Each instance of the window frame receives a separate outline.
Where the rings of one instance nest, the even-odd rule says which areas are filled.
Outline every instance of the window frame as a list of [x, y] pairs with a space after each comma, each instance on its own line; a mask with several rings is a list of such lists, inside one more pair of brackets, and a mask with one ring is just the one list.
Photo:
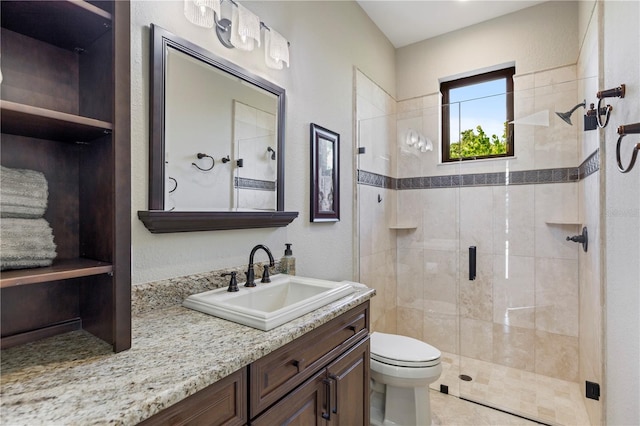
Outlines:
[[[447, 163], [464, 161], [508, 157], [514, 157], [514, 108], [513, 77], [515, 74], [515, 66], [506, 67], [501, 69], [452, 80], [440, 82], [440, 91], [442, 96], [441, 129], [442, 138], [441, 141], [441, 159], [442, 163]], [[506, 78], [506, 121], [510, 123], [507, 128], [507, 152], [503, 154], [497, 154], [481, 156], [453, 158], [450, 157], [450, 95], [449, 90], [495, 80]]]

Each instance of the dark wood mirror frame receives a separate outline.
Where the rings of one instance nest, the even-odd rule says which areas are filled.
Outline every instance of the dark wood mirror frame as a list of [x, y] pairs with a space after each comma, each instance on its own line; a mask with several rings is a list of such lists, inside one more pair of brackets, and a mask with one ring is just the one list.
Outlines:
[[[151, 24], [150, 75], [150, 130], [149, 173], [149, 211], [138, 211], [138, 216], [151, 233], [159, 233], [277, 227], [286, 226], [298, 216], [298, 212], [284, 212], [284, 174], [285, 90], [267, 81], [156, 25]], [[277, 201], [277, 211], [164, 211], [165, 154], [165, 142], [164, 91], [166, 56], [166, 47], [170, 47], [237, 77], [252, 85], [276, 95], [278, 104], [277, 125], [278, 129], [277, 138], [277, 177], [276, 181]]]

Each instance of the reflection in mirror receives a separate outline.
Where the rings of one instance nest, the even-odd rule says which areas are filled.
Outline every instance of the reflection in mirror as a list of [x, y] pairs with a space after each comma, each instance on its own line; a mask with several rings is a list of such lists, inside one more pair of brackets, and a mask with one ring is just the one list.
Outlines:
[[138, 211], [138, 217], [151, 232], [176, 232], [287, 226], [299, 212], [284, 212], [284, 139], [285, 89], [250, 73], [186, 40], [151, 24], [149, 204], [149, 211]]
[[[207, 63], [200, 61], [168, 45], [166, 51], [165, 106], [165, 210], [190, 211], [243, 208], [248, 209], [277, 210], [276, 185], [276, 164], [266, 149], [277, 146], [277, 96], [267, 91], [247, 84], [236, 76], [223, 72]], [[172, 192], [173, 182], [178, 182], [178, 189]], [[198, 153], [206, 153], [209, 157], [197, 158]]]

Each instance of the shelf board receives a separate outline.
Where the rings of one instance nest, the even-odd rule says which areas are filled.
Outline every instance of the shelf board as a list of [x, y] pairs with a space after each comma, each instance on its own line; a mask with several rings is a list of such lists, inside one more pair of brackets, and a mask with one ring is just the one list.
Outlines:
[[104, 121], [22, 104], [4, 100], [0, 100], [0, 110], [2, 126], [2, 133], [45, 139], [69, 142], [87, 142], [99, 138], [112, 131], [112, 124]]
[[138, 217], [151, 233], [187, 232], [200, 231], [225, 230], [254, 228], [285, 227], [298, 216], [298, 212], [276, 211], [220, 211], [202, 212], [180, 211], [162, 211], [152, 210], [148, 211], [138, 211]]
[[582, 224], [582, 222], [577, 220], [548, 220], [544, 222], [548, 225], [569, 225], [578, 226]]
[[85, 1], [70, 0], [56, 1], [10, 1], [2, 0], [1, 5], [1, 27], [67, 50], [83, 49], [87, 50], [91, 44], [112, 28], [112, 18], [111, 14]]
[[393, 224], [389, 225], [389, 229], [396, 230], [410, 230], [417, 229], [417, 225], [415, 224], [405, 223], [402, 223], [398, 224]]
[[114, 270], [112, 264], [89, 259], [77, 258], [77, 259], [54, 261], [53, 265], [48, 267], [2, 271], [0, 278], [0, 288], [4, 288], [45, 282], [59, 280], [111, 273]]

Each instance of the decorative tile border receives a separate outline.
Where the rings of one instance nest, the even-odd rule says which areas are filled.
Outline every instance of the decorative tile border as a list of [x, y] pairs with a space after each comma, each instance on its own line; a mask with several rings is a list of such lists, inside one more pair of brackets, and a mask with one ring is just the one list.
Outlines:
[[398, 189], [398, 179], [362, 170], [357, 170], [358, 175], [357, 178], [357, 183], [372, 186], [389, 189]]
[[600, 160], [599, 153], [599, 149], [595, 150], [590, 156], [586, 158], [583, 162], [578, 168], [579, 181], [585, 178], [599, 170], [599, 164]]
[[599, 170], [599, 150], [595, 150], [579, 167], [558, 168], [505, 172], [483, 173], [457, 175], [434, 176], [403, 178], [398, 179], [360, 170], [358, 170], [358, 184], [390, 189], [422, 189], [484, 186], [521, 185], [557, 183], [577, 182]]
[[242, 189], [262, 190], [269, 191], [276, 191], [276, 185], [275, 181], [268, 181], [253, 179], [246, 178], [242, 178], [234, 177], [234, 187]]

